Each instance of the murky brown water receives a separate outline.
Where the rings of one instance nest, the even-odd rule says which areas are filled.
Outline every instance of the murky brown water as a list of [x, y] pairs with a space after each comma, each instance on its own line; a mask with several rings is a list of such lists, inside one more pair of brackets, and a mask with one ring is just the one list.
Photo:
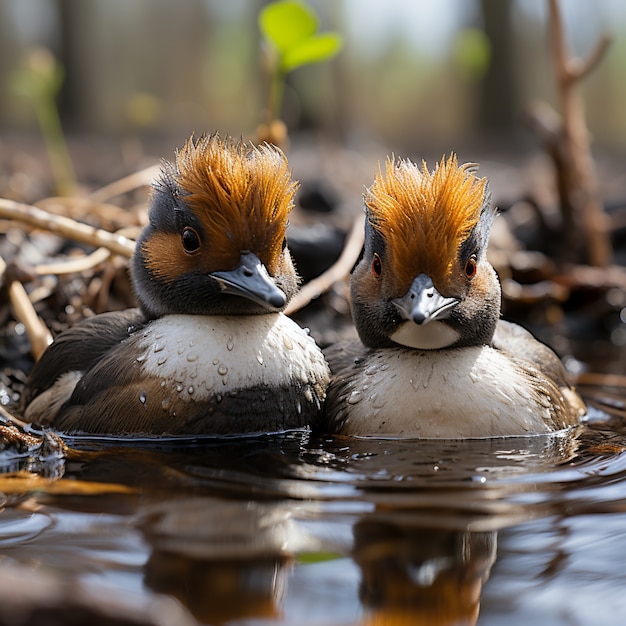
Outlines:
[[623, 566], [626, 544], [626, 439], [616, 430], [583, 429], [579, 434], [457, 442], [316, 438], [300, 432], [241, 439], [167, 441], [69, 440], [69, 457], [35, 460], [3, 452], [0, 488], [5, 503], [0, 514], [0, 624], [45, 623], [53, 608], [65, 607], [65, 623], [233, 624], [242, 625], [470, 624], [495, 625], [595, 625], [623, 623], [626, 612], [626, 576]]

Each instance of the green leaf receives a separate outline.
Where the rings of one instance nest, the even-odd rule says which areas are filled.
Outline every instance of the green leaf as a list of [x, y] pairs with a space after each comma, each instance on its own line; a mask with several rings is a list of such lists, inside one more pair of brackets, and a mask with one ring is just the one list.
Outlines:
[[303, 41], [286, 51], [282, 58], [281, 65], [282, 72], [288, 72], [303, 65], [323, 61], [333, 57], [341, 48], [342, 44], [342, 40], [340, 36], [334, 33], [326, 33], [313, 36]]
[[300, 42], [309, 38], [315, 34], [318, 28], [318, 20], [316, 14], [308, 7], [301, 2], [289, 0], [282, 0], [268, 5], [262, 10], [259, 16], [259, 27], [264, 37], [270, 42], [283, 54], [295, 46]]

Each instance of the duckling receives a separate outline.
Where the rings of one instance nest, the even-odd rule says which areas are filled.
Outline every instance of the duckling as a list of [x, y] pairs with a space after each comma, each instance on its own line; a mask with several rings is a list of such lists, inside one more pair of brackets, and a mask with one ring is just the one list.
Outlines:
[[327, 431], [354, 435], [459, 438], [523, 435], [552, 432], [576, 424], [587, 411], [582, 400], [568, 382], [566, 370], [555, 353], [520, 326], [501, 320], [501, 292], [499, 280], [485, 253], [496, 210], [492, 205], [487, 179], [478, 177], [476, 164], [459, 165], [455, 154], [441, 160], [433, 172], [408, 160], [389, 158], [365, 194], [366, 219], [364, 252], [351, 277], [351, 309], [360, 342], [331, 347], [325, 351], [333, 376], [327, 395], [324, 424]]
[[215, 135], [188, 140], [173, 163], [165, 162], [152, 194], [148, 223], [138, 238], [130, 270], [140, 309], [96, 315], [60, 334], [33, 368], [20, 403], [24, 419], [68, 432], [169, 434], [173, 435], [269, 432], [308, 426], [319, 415], [330, 373], [321, 352], [309, 334], [281, 312], [298, 289], [298, 279], [284, 236], [296, 188], [283, 152], [269, 145], [254, 147]]

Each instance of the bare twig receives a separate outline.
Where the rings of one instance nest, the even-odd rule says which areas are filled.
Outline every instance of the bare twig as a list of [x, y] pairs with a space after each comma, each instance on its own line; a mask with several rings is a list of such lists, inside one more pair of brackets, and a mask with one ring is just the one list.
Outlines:
[[576, 381], [577, 385], [601, 386], [618, 387], [626, 389], [626, 376], [618, 374], [611, 374], [592, 372], [584, 372], [579, 374]]
[[609, 38], [604, 36], [586, 60], [572, 58], [568, 52], [558, 0], [549, 0], [551, 33], [553, 48], [553, 54], [563, 117], [563, 144], [560, 149], [565, 151], [556, 165], [565, 169], [564, 175], [567, 183], [567, 197], [560, 198], [565, 212], [570, 211], [573, 222], [579, 221], [586, 241], [586, 251], [588, 260], [592, 265], [605, 266], [610, 262], [612, 251], [608, 231], [608, 224], [599, 195], [596, 172], [591, 154], [589, 136], [585, 121], [582, 97], [577, 87], [580, 80], [590, 72], [599, 62], [608, 48]]
[[11, 219], [35, 227], [50, 231], [55, 234], [78, 242], [96, 247], [104, 247], [112, 252], [128, 258], [132, 256], [134, 249], [134, 242], [126, 237], [87, 225], [63, 216], [58, 216], [31, 205], [16, 202], [11, 200], [0, 198], [0, 218]]
[[161, 165], [153, 165], [116, 181], [97, 190], [89, 195], [89, 199], [96, 202], [106, 202], [113, 198], [133, 191], [142, 187], [149, 186], [161, 170]]
[[[17, 320], [24, 324], [25, 329], [31, 345], [31, 352], [34, 358], [38, 359], [52, 341], [52, 337], [48, 329], [37, 314], [33, 306], [23, 285], [18, 281], [12, 281], [8, 286], [9, 297]], [[6, 269], [6, 263], [0, 256], [0, 276], [4, 274]]]
[[330, 289], [333, 284], [343, 279], [348, 275], [358, 258], [363, 244], [364, 234], [363, 216], [359, 216], [355, 221], [346, 241], [340, 257], [329, 269], [319, 276], [305, 284], [291, 301], [285, 311], [286, 315], [293, 314]]
[[574, 79], [580, 80], [586, 77], [600, 62], [606, 53], [612, 41], [611, 37], [605, 34], [604, 34], [596, 44], [595, 48], [591, 52], [585, 60], [575, 59], [570, 64], [569, 72]]
[[4, 420], [10, 424], [12, 424], [20, 428], [25, 428], [29, 425], [11, 413], [4, 407], [0, 404], [0, 420]]
[[[59, 216], [34, 206], [0, 198], [0, 218], [8, 218], [30, 226], [43, 229], [65, 238], [97, 247], [93, 253], [76, 260], [60, 263], [40, 265], [35, 268], [35, 274], [57, 274], [83, 271], [103, 262], [113, 253], [129, 258], [134, 251], [134, 242], [120, 233], [115, 234], [82, 223], [63, 216]], [[52, 341], [52, 335], [36, 313], [23, 284], [14, 279], [9, 285], [9, 295], [16, 319], [23, 323], [31, 345], [31, 351], [36, 361]], [[4, 274], [6, 267], [5, 262], [0, 259], [0, 274]]]
[[89, 255], [83, 255], [77, 258], [73, 258], [68, 260], [36, 265], [32, 269], [34, 273], [40, 276], [47, 275], [59, 275], [84, 272], [93, 268], [106, 261], [111, 255], [111, 251], [107, 248], [102, 247], [97, 249]]

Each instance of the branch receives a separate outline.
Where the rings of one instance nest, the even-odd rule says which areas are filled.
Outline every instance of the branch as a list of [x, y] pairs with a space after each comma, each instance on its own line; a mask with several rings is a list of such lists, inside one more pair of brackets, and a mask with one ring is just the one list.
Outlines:
[[358, 258], [364, 241], [364, 216], [359, 216], [355, 221], [349, 233], [340, 256], [336, 262], [326, 271], [303, 286], [290, 302], [285, 310], [285, 314], [290, 315], [298, 311], [327, 291], [337, 282], [345, 278], [350, 272]]
[[43, 229], [65, 238], [96, 247], [104, 247], [112, 252], [127, 258], [132, 256], [135, 245], [133, 241], [124, 236], [116, 234], [84, 224], [66, 217], [53, 214], [31, 205], [16, 202], [8, 199], [0, 198], [0, 218], [11, 219], [38, 228]]
[[562, 18], [558, 0], [550, 0], [549, 4], [550, 14], [550, 27], [553, 44], [553, 55], [558, 76], [559, 82], [573, 83], [581, 80], [591, 72], [600, 62], [605, 55], [612, 41], [610, 35], [604, 34], [595, 46], [586, 59], [571, 57], [566, 44]]
[[577, 64], [570, 63], [569, 71], [573, 79], [577, 80], [581, 80], [584, 78], [598, 65], [605, 55], [609, 47], [612, 42], [612, 38], [608, 35], [604, 34], [601, 39], [597, 42], [595, 47], [588, 56], [586, 60], [578, 60]]
[[149, 186], [161, 170], [161, 165], [153, 165], [109, 184], [95, 191], [88, 196], [91, 201], [98, 202], [106, 202], [113, 198], [130, 192], [145, 186]]
[[85, 272], [99, 265], [107, 260], [111, 256], [111, 252], [108, 248], [100, 247], [90, 254], [67, 260], [41, 264], [35, 266], [31, 269], [37, 276], [52, 275], [59, 275]]
[[[31, 353], [37, 361], [41, 355], [52, 341], [52, 337], [47, 327], [39, 317], [36, 312], [24, 287], [19, 281], [14, 280], [9, 283], [8, 290], [9, 296], [15, 315], [16, 319], [24, 325], [29, 340], [31, 345]], [[4, 276], [6, 269], [6, 263], [0, 256], [0, 277]]]
[[553, 55], [563, 121], [563, 143], [560, 153], [556, 155], [561, 162], [554, 161], [557, 168], [562, 167], [563, 187], [559, 189], [561, 196], [561, 206], [566, 218], [571, 209], [571, 216], [584, 242], [585, 252], [588, 262], [597, 266], [607, 266], [612, 256], [612, 248], [608, 228], [608, 224], [600, 197], [595, 167], [591, 153], [589, 135], [585, 120], [583, 103], [580, 91], [576, 89], [578, 82], [594, 68], [605, 54], [610, 40], [606, 36], [600, 40], [586, 61], [571, 57], [567, 48], [560, 9], [558, 0], [549, 0], [550, 22]]

